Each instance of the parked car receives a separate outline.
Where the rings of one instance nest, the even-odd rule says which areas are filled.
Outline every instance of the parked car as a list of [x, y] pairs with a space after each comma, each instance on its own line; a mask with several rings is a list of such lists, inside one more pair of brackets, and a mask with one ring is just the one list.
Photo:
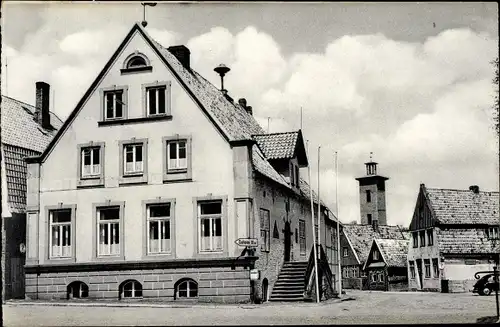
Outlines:
[[480, 295], [489, 295], [493, 292], [495, 291], [498, 286], [494, 279], [494, 274], [487, 274], [480, 278], [475, 284], [473, 288], [473, 293], [477, 293]]

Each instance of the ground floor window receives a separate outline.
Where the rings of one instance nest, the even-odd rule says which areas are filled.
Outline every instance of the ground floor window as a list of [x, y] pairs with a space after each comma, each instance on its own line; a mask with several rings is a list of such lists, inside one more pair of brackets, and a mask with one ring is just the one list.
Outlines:
[[425, 278], [429, 278], [431, 277], [431, 273], [430, 260], [428, 259], [424, 259], [425, 273]]
[[194, 298], [198, 297], [198, 285], [194, 280], [190, 279], [182, 279], [176, 283], [175, 288], [176, 299], [183, 298]]
[[438, 259], [432, 259], [433, 270], [434, 274], [434, 278], [439, 278], [440, 274], [439, 266], [438, 263]]
[[120, 291], [121, 297], [126, 298], [133, 298], [142, 297], [143, 290], [142, 286], [138, 281], [134, 280], [130, 280], [123, 282], [120, 287]]
[[306, 246], [305, 227], [305, 221], [303, 220], [299, 220], [299, 238], [300, 254], [305, 255], [306, 253]]
[[415, 262], [413, 261], [409, 261], [410, 277], [411, 279], [415, 279], [416, 275], [415, 270]]

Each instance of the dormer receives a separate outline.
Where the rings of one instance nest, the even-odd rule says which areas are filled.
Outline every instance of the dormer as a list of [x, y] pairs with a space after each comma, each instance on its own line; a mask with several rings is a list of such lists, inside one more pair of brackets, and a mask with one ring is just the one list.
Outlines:
[[278, 133], [254, 135], [257, 144], [273, 168], [283, 176], [291, 187], [297, 190], [300, 188], [299, 182], [300, 178], [300, 168], [309, 166], [301, 131], [301, 130], [293, 132]]
[[149, 60], [147, 56], [140, 52], [136, 50], [127, 57], [124, 61], [121, 71], [122, 74], [126, 74], [144, 72], [152, 72], [152, 67]]

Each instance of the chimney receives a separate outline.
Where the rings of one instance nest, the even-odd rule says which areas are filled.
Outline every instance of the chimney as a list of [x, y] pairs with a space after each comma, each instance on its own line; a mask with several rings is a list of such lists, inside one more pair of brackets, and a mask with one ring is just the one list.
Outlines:
[[253, 115], [253, 113], [252, 106], [247, 106], [246, 109], [247, 113], [250, 113], [248, 114]]
[[372, 226], [374, 231], [377, 232], [379, 232], [379, 228], [378, 228], [379, 226], [377, 218], [376, 220], [375, 218], [372, 222]]
[[36, 121], [42, 128], [47, 129], [51, 128], [50, 120], [49, 105], [50, 97], [49, 99], [50, 93], [50, 85], [44, 82], [38, 81], [40, 82], [36, 82], [36, 108], [34, 118]]
[[239, 105], [245, 109], [248, 114], [252, 115], [253, 113], [252, 108], [251, 106], [247, 106], [247, 102], [245, 98], [240, 98], [238, 101]]
[[473, 185], [469, 187], [469, 190], [476, 194], [480, 193], [479, 192], [479, 186], [477, 185]]
[[174, 55], [186, 69], [190, 69], [190, 51], [186, 46], [182, 45], [177, 45], [179, 46], [172, 46], [168, 48], [168, 51]]

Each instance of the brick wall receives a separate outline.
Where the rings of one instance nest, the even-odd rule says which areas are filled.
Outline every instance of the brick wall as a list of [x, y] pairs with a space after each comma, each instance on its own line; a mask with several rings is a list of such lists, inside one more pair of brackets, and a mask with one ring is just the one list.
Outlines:
[[143, 298], [149, 300], [174, 301], [174, 284], [182, 278], [191, 278], [198, 283], [198, 302], [238, 303], [250, 302], [250, 288], [249, 271], [239, 267], [232, 271], [230, 267], [224, 268], [191, 268], [112, 271], [72, 272], [41, 273], [37, 278], [37, 274], [26, 274], [26, 298], [49, 300], [66, 299], [66, 288], [72, 281], [81, 281], [87, 284], [89, 288], [89, 298], [115, 300], [119, 299], [119, 287], [122, 282], [130, 279], [134, 279], [141, 283], [143, 288]]

